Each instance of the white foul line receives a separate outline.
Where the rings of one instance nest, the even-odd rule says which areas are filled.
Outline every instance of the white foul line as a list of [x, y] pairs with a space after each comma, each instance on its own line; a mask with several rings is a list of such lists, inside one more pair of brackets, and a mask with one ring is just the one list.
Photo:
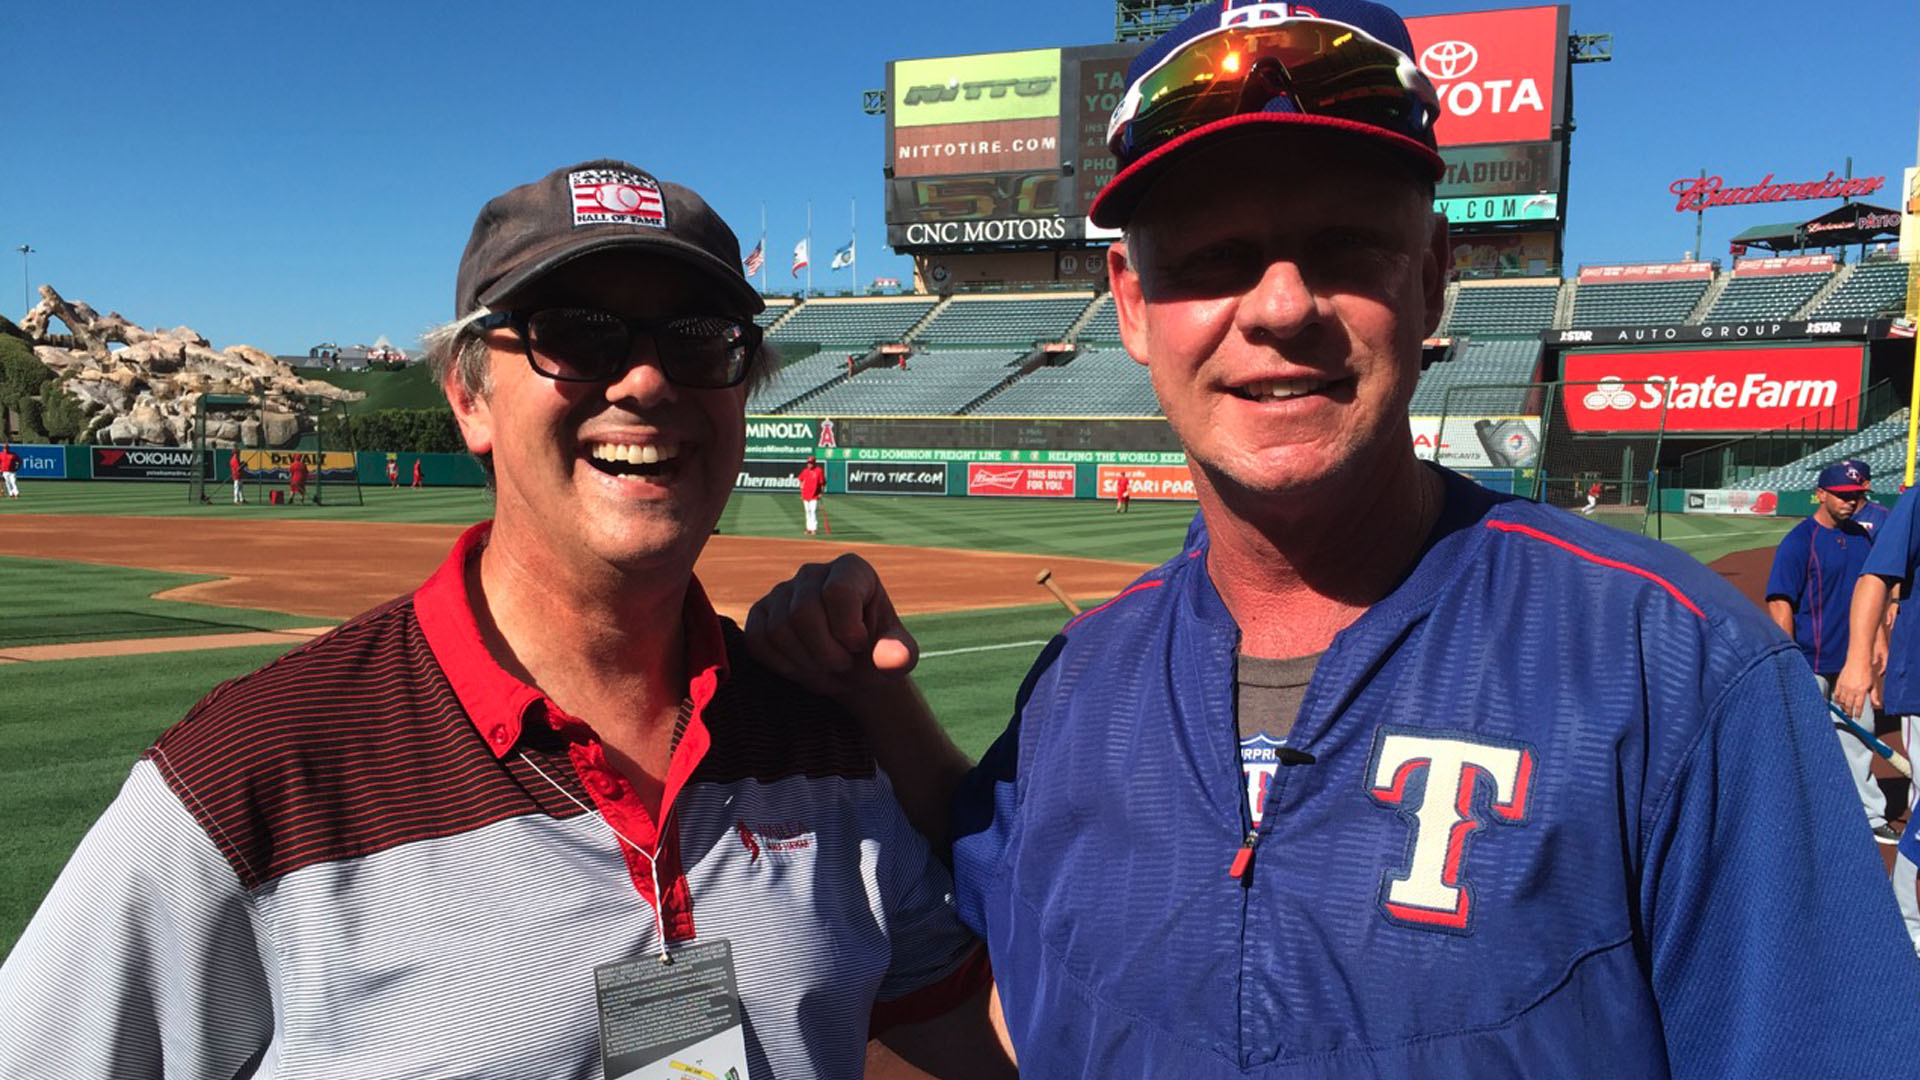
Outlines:
[[942, 650], [920, 653], [920, 659], [1013, 648], [1042, 646], [1048, 643], [1044, 640], [1036, 640]]

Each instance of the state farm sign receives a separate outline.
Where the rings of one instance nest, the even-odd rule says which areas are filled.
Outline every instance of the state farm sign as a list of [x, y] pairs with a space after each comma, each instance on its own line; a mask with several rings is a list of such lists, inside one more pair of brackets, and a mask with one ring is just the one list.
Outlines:
[[1434, 130], [1440, 147], [1469, 144], [1550, 140], [1559, 110], [1556, 93], [1567, 52], [1563, 7], [1551, 6], [1406, 19], [1419, 66], [1434, 83], [1443, 108]]
[[1855, 426], [1865, 353], [1860, 345], [1801, 346], [1622, 352], [1578, 351], [1565, 356], [1563, 402], [1570, 428], [1579, 432], [1665, 431], [1672, 432], [1728, 432], [1765, 430], [1813, 420], [1828, 428]]

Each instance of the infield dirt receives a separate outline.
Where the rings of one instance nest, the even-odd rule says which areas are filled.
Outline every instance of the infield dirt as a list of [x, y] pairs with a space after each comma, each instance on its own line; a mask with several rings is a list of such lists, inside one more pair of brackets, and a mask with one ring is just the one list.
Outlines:
[[[0, 519], [0, 555], [63, 560], [217, 576], [218, 580], [192, 584], [158, 594], [160, 598], [343, 620], [416, 587], [440, 565], [463, 526], [446, 525], [43, 515], [10, 515]], [[699, 560], [697, 572], [717, 611], [741, 621], [752, 603], [805, 562], [824, 561], [844, 551], [855, 551], [877, 566], [900, 613], [920, 614], [1043, 603], [1051, 599], [1034, 578], [1046, 566], [1074, 597], [1097, 600], [1112, 596], [1149, 567], [1143, 564], [1049, 556], [792, 539], [714, 535]]]

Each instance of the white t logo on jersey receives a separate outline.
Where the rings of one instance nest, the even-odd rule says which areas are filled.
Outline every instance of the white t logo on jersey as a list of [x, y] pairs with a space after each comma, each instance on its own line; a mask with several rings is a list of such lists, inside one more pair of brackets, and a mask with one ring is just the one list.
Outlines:
[[[1369, 795], [1376, 803], [1397, 809], [1414, 820], [1409, 863], [1387, 873], [1380, 901], [1389, 918], [1422, 928], [1464, 930], [1469, 924], [1473, 892], [1461, 872], [1468, 838], [1483, 822], [1474, 816], [1474, 796], [1481, 779], [1490, 784], [1492, 821], [1518, 825], [1526, 819], [1534, 757], [1531, 748], [1458, 738], [1437, 737], [1408, 729], [1381, 729], [1369, 768]], [[1416, 808], [1406, 803], [1410, 781], [1424, 770], [1424, 792]]]

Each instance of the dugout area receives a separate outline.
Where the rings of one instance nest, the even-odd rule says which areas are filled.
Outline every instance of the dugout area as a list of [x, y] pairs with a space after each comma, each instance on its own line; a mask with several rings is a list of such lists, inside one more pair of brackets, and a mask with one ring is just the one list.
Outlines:
[[[364, 506], [355, 453], [345, 439], [345, 403], [304, 394], [291, 399], [292, 411], [271, 407], [262, 396], [206, 394], [197, 401], [193, 419], [194, 466], [188, 486], [187, 501], [198, 504], [232, 503], [232, 454], [238, 450], [242, 465], [241, 490], [248, 505], [270, 506], [303, 503], [350, 506]], [[304, 461], [306, 472], [303, 492], [293, 490], [294, 461]]]

